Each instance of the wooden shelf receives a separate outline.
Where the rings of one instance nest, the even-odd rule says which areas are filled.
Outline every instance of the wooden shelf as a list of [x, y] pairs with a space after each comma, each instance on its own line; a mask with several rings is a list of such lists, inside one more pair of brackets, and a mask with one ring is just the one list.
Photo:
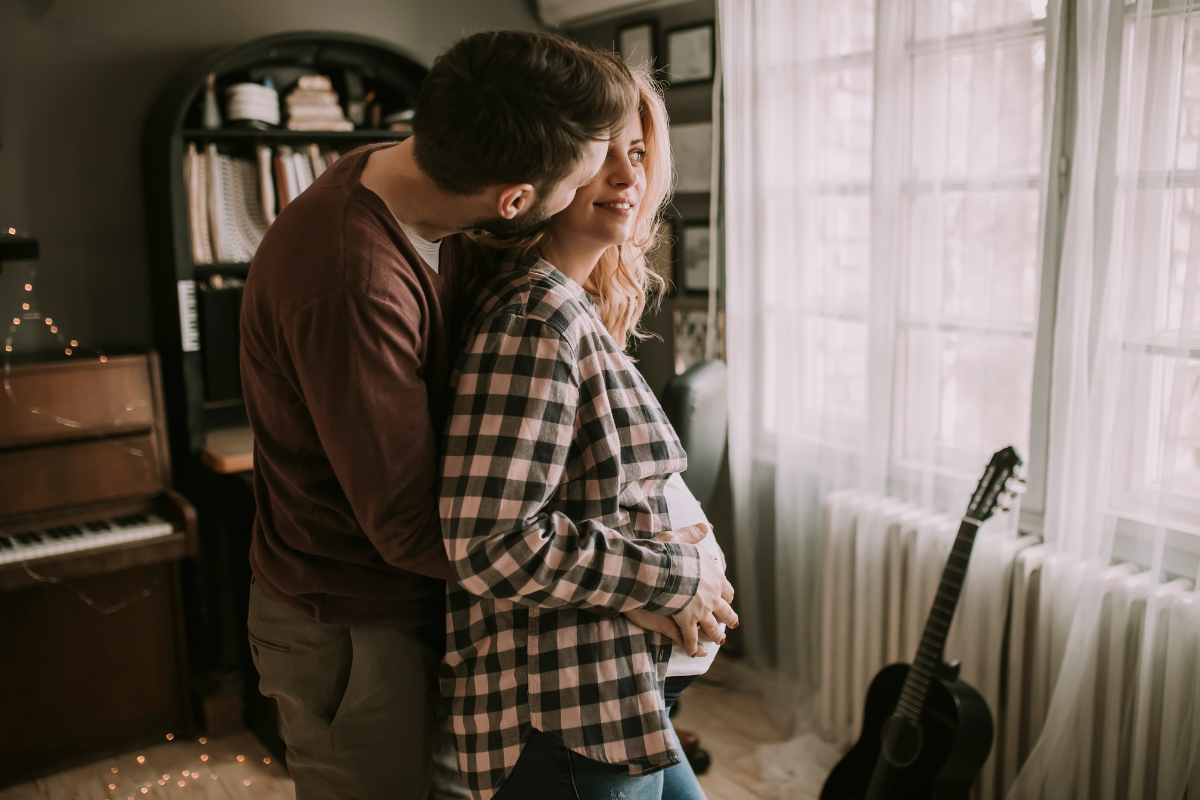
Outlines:
[[286, 143], [291, 142], [304, 143], [350, 141], [362, 142], [385, 141], [401, 141], [410, 137], [412, 132], [403, 132], [373, 129], [356, 130], [347, 132], [315, 131], [228, 129], [209, 130], [203, 129], [186, 128], [181, 131], [183, 137], [188, 140], [225, 141], [235, 142], [248, 141], [269, 141]]

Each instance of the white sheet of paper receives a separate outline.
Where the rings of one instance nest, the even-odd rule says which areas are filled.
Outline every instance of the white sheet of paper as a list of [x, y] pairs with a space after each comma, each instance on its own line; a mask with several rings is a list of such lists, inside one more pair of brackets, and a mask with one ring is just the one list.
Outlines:
[[[709, 523], [706, 516], [678, 472], [670, 476], [664, 488], [664, 494], [667, 501], [672, 531], [697, 523]], [[673, 646], [667, 673], [668, 677], [699, 675], [707, 671], [713, 662], [719, 647], [702, 636], [701, 640], [708, 651], [708, 656], [697, 658], [690, 657], [678, 646]], [[710, 532], [698, 545], [717, 557], [720, 551], [710, 525]], [[726, 626], [720, 623], [720, 628], [723, 634]]]

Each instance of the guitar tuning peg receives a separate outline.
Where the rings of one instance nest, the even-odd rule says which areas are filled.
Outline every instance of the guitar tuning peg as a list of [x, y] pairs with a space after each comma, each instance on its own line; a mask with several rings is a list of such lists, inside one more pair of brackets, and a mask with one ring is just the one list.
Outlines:
[[1005, 485], [1006, 491], [1011, 494], [1016, 495], [1024, 494], [1027, 490], [1027, 483], [1024, 479], [1018, 478], [1014, 476], [1007, 481]]
[[999, 506], [997, 509], [999, 512], [1006, 513], [1011, 511], [1011, 507], [1007, 506]]

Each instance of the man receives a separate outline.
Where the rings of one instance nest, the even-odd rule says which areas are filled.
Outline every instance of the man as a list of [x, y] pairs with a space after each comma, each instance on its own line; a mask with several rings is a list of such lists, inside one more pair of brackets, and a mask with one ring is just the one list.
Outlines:
[[[447, 380], [456, 358], [460, 281], [455, 232], [480, 228], [503, 236], [525, 234], [565, 207], [601, 167], [609, 138], [636, 102], [631, 76], [620, 60], [551, 35], [502, 32], [469, 36], [438, 58], [421, 88], [412, 138], [396, 145], [373, 146], [348, 153], [280, 214], [258, 250], [245, 288], [242, 317], [242, 373], [247, 411], [255, 437], [255, 492], [258, 509], [250, 555], [253, 575], [248, 625], [262, 692], [277, 699], [297, 798], [425, 798], [431, 784], [438, 662], [444, 649], [444, 583], [451, 575], [438, 519], [436, 445], [442, 430]], [[435, 794], [445, 795], [458, 780], [450, 750], [450, 780], [435, 780]]]

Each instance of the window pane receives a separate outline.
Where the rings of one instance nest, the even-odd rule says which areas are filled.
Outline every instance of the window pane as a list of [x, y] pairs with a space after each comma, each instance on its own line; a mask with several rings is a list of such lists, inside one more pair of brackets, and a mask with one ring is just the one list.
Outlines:
[[1028, 443], [1034, 345], [1032, 336], [1012, 334], [910, 327], [901, 331], [897, 364], [902, 396], [896, 406], [896, 453], [901, 460], [937, 463], [973, 471], [978, 465], [978, 457], [1011, 443], [1024, 452]]
[[914, 38], [921, 40], [1011, 26], [1046, 18], [1047, 0], [915, 0], [914, 17]]
[[922, 54], [912, 60], [913, 123], [912, 146], [912, 178], [921, 182], [942, 179], [983, 179], [1037, 175], [1041, 170], [1043, 88], [1045, 59], [1045, 40], [1041, 36], [976, 49]]

